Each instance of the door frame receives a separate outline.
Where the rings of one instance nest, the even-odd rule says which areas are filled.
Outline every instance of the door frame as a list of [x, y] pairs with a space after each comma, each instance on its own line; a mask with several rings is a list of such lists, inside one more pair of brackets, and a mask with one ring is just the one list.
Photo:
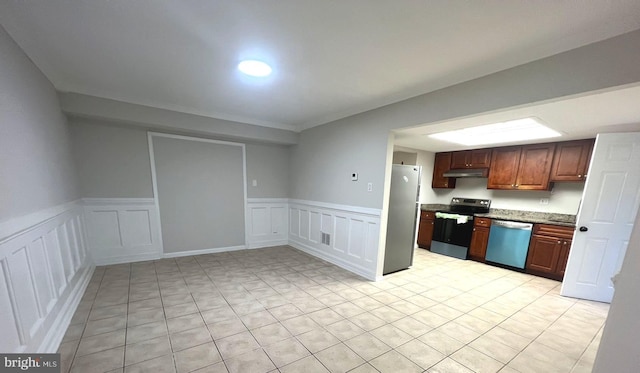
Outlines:
[[[157, 213], [156, 217], [159, 233], [159, 247], [161, 251], [157, 254], [161, 257], [170, 257], [181, 256], [174, 253], [166, 254], [164, 250], [159, 199], [157, 183], [157, 176], [154, 152], [153, 137], [161, 137], [182, 140], [234, 146], [240, 147], [242, 151], [243, 199], [244, 233], [244, 247], [247, 248], [248, 238], [248, 231], [249, 227], [247, 209], [247, 174], [246, 151], [246, 144], [240, 143], [202, 138], [182, 135], [178, 135], [149, 131], [147, 132], [151, 171], [154, 202]], [[184, 256], [193, 255], [193, 252], [184, 252]]]

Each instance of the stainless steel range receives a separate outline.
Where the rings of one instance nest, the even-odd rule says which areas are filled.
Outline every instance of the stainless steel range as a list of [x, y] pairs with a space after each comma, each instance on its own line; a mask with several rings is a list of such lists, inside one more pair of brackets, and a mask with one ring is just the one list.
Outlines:
[[473, 221], [475, 213], [485, 213], [489, 212], [491, 201], [484, 199], [478, 199], [455, 197], [451, 201], [449, 208], [437, 211], [435, 215], [434, 230], [431, 247], [431, 251], [437, 253], [466, 260], [473, 230]]

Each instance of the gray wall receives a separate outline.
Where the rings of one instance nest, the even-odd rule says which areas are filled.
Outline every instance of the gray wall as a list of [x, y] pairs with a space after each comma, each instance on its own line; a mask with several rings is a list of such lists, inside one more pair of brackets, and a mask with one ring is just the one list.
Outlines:
[[153, 144], [164, 253], [216, 248], [226, 248], [245, 244], [243, 150], [241, 146], [163, 137], [153, 136]]
[[[77, 165], [82, 197], [97, 198], [153, 198], [147, 134], [146, 129], [130, 126], [124, 126], [97, 119], [82, 119], [72, 118], [70, 125], [73, 143], [74, 157]], [[249, 198], [287, 198], [289, 190], [289, 157], [290, 151], [287, 146], [246, 143], [248, 194]], [[252, 187], [250, 182], [257, 179], [257, 187]]]
[[[374, 120], [375, 114], [370, 112], [358, 116], [358, 120], [346, 120], [315, 127], [302, 132], [297, 145], [292, 146], [291, 165], [291, 198], [356, 206], [380, 208], [382, 203], [389, 130]], [[359, 173], [359, 181], [351, 181], [351, 175], [355, 172]], [[373, 182], [373, 192], [367, 192], [367, 182]]]
[[47, 79], [8, 35], [4, 29], [0, 26], [0, 221], [34, 212], [77, 199], [79, 195], [73, 161], [70, 150], [69, 133], [65, 117], [60, 110], [55, 90]]
[[71, 119], [70, 123], [74, 152], [74, 156], [78, 171], [81, 197], [99, 198], [103, 197], [114, 198], [153, 198], [153, 193], [147, 136], [146, 131], [130, 127], [118, 127], [96, 120]]
[[417, 154], [416, 152], [394, 151], [393, 154], [393, 164], [416, 165], [417, 159]]
[[[293, 147], [291, 176], [292, 182], [292, 196], [296, 198], [376, 208], [383, 208], [383, 193], [380, 187], [385, 180], [387, 143], [390, 130], [407, 127], [537, 102], [640, 82], [640, 30], [530, 63], [363, 113], [304, 131], [300, 134], [299, 143]], [[348, 172], [361, 172], [361, 182], [352, 182], [348, 178]], [[367, 193], [362, 182], [371, 181], [375, 184], [373, 192]]]
[[[249, 198], [287, 198], [289, 194], [289, 185], [290, 151], [289, 147], [284, 146], [253, 144], [246, 144], [248, 195]], [[257, 186], [252, 186], [252, 180], [256, 180]]]

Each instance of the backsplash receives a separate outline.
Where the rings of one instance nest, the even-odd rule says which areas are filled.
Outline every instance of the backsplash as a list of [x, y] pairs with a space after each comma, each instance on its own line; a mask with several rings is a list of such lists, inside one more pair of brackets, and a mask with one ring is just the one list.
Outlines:
[[[455, 189], [432, 189], [430, 183], [430, 177], [428, 177], [428, 184], [424, 177], [420, 193], [420, 202], [432, 204], [449, 204], [452, 197], [463, 197], [483, 199], [490, 199], [492, 208], [497, 209], [530, 211], [573, 215], [577, 214], [583, 191], [584, 182], [575, 182], [555, 183], [553, 191], [520, 191], [490, 190], [486, 189], [487, 178], [461, 178], [457, 180]], [[548, 198], [549, 204], [540, 204], [541, 198]]]

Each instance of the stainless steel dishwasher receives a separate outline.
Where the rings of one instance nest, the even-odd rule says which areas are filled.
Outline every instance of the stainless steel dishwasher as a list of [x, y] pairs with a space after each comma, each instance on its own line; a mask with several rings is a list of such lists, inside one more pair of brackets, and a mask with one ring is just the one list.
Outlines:
[[527, 223], [508, 221], [493, 220], [491, 224], [490, 233], [486, 253], [485, 260], [491, 262], [517, 268], [524, 269], [528, 252], [529, 242], [531, 237], [533, 224]]

